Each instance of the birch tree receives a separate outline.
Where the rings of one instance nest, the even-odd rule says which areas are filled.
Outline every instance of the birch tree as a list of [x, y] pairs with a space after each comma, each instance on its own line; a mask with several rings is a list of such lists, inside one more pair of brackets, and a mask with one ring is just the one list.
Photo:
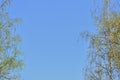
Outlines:
[[120, 8], [119, 1], [117, 0], [100, 0], [102, 1], [95, 0], [94, 3], [93, 16], [95, 23], [96, 29], [97, 29], [95, 33], [87, 33], [83, 36], [87, 38], [88, 38], [90, 42], [89, 49], [88, 57], [89, 57], [88, 65], [87, 66], [85, 76], [85, 80], [119, 80], [120, 78], [120, 15], [119, 6]]
[[20, 56], [21, 55], [20, 46], [21, 39], [19, 35], [17, 35], [16, 31], [17, 27], [17, 23], [18, 24], [20, 20], [16, 18], [14, 19], [10, 18], [9, 16], [8, 9], [11, 3], [11, 0], [0, 0], [0, 80], [15, 80], [19, 79], [19, 75], [20, 76], [18, 71], [22, 69], [23, 65], [23, 62]]

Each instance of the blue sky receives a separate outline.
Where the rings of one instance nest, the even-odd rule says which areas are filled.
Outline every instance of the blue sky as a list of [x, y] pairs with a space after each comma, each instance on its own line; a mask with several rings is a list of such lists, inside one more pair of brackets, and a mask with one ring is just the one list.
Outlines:
[[24, 58], [26, 66], [23, 70], [22, 77], [23, 75], [24, 80], [84, 80], [83, 77], [84, 77], [83, 68], [85, 66], [87, 49], [86, 48], [86, 42], [81, 40], [80, 36], [80, 32], [85, 31], [89, 31], [93, 30], [93, 22], [91, 16], [90, 9], [92, 4], [92, 0], [14, 0], [10, 9], [10, 14], [12, 18], [22, 18], [23, 20], [21, 27], [19, 29], [20, 34], [23, 38], [22, 47], [24, 54]]

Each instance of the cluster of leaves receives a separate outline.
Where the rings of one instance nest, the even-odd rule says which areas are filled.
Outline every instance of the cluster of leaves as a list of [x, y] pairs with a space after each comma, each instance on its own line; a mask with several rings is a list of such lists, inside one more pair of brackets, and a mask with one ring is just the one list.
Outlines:
[[102, 6], [101, 13], [100, 11], [97, 15], [96, 13], [94, 18], [96, 23], [95, 23], [97, 27], [97, 32], [95, 33], [86, 33], [85, 36], [90, 39], [89, 52], [89, 62], [87, 67], [86, 70], [85, 80], [119, 80], [120, 78], [120, 15], [119, 11], [115, 11], [114, 7], [112, 8], [109, 7], [112, 3], [109, 2], [113, 0], [102, 0], [104, 4], [102, 4]]
[[20, 20], [16, 18], [17, 19], [12, 19], [10, 18], [8, 12], [4, 9], [6, 9], [8, 4], [10, 4], [11, 0], [3, 0], [1, 1], [0, 10], [0, 80], [14, 80], [18, 79], [19, 76], [16, 71], [22, 69], [23, 65], [23, 61], [21, 60], [20, 55], [23, 53], [21, 53], [19, 45], [21, 44], [18, 44], [22, 41], [21, 40], [20, 36], [16, 34], [16, 26], [17, 24]]

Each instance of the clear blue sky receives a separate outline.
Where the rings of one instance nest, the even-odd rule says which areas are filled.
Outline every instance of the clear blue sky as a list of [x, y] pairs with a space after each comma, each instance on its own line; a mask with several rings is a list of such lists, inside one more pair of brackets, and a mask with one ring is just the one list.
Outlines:
[[90, 11], [90, 9], [92, 1], [90, 0], [14, 0], [10, 9], [10, 13], [11, 17], [19, 17], [23, 19], [22, 27], [18, 28], [20, 29], [20, 33], [23, 39], [23, 43], [22, 46], [25, 58], [25, 62], [26, 66], [23, 70], [23, 74], [24, 80], [83, 80], [84, 75], [83, 70], [84, 65], [85, 67], [86, 58], [85, 60], [86, 48], [86, 42], [81, 40], [80, 36], [80, 32], [88, 30], [88, 31], [93, 30], [93, 25], [91, 16]]

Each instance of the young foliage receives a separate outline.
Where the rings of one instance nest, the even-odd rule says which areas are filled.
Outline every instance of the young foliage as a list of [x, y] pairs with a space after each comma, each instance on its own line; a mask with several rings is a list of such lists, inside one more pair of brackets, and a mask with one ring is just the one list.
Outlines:
[[19, 77], [20, 76], [18, 72], [17, 71], [22, 69], [23, 65], [23, 61], [21, 59], [20, 54], [21, 56], [20, 45], [21, 39], [19, 35], [16, 34], [17, 23], [19, 22], [19, 19], [12, 19], [10, 18], [8, 13], [7, 10], [6, 11], [8, 5], [10, 4], [11, 0], [3, 0], [1, 1], [0, 10], [0, 80], [17, 80]]
[[[100, 5], [99, 8], [97, 7], [96, 8], [95, 7], [93, 16], [95, 21], [95, 25], [97, 26], [97, 32], [95, 33], [87, 33], [86, 32], [85, 37], [89, 39], [90, 43], [89, 48], [89, 62], [87, 66], [86, 71], [85, 80], [116, 80], [120, 79], [120, 46], [120, 13], [118, 9], [119, 6], [116, 5], [119, 3], [115, 3], [118, 1], [116, 0], [101, 0], [101, 2], [96, 0], [95, 2], [95, 6], [96, 4], [98, 5], [96, 6]], [[98, 3], [99, 2], [101, 3]]]

